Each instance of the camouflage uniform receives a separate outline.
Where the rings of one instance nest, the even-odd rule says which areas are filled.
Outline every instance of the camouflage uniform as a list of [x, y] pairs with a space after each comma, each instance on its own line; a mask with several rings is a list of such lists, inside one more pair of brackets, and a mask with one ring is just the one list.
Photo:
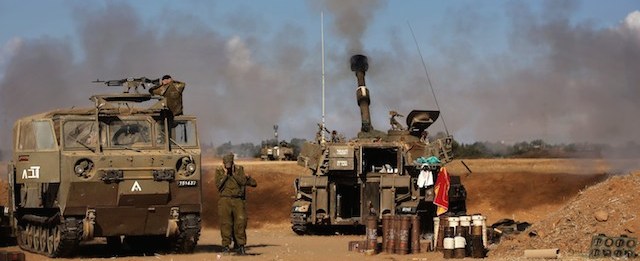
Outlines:
[[149, 89], [149, 92], [154, 95], [160, 95], [165, 97], [167, 101], [167, 106], [174, 116], [183, 115], [183, 110], [182, 93], [186, 85], [185, 83], [177, 81], [173, 81], [170, 83], [156, 86]]
[[[245, 192], [246, 186], [256, 187], [257, 183], [252, 177], [246, 176], [242, 166], [232, 165], [232, 175], [228, 175], [228, 169], [223, 166], [216, 169], [216, 183], [219, 193], [218, 210], [222, 242], [222, 246], [228, 249], [232, 239], [232, 232], [235, 240], [235, 245], [240, 247], [244, 250], [244, 246], [246, 243], [246, 233], [247, 219], [245, 205]], [[224, 159], [225, 161], [229, 160], [227, 155]]]

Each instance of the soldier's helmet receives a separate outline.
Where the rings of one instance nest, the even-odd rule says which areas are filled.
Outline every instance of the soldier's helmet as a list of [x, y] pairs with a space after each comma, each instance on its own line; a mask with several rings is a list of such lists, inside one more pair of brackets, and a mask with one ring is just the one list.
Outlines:
[[234, 154], [232, 153], [226, 154], [228, 155], [223, 156], [223, 163], [225, 168], [231, 168], [233, 165], [234, 158]]

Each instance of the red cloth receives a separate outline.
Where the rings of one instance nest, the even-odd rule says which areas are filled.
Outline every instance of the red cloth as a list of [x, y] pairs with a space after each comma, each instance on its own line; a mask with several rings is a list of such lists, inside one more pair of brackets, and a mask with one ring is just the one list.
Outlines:
[[449, 196], [448, 194], [450, 186], [450, 177], [445, 167], [441, 167], [440, 171], [436, 180], [434, 189], [435, 197], [433, 202], [437, 207], [437, 216], [441, 215], [447, 212], [449, 205]]

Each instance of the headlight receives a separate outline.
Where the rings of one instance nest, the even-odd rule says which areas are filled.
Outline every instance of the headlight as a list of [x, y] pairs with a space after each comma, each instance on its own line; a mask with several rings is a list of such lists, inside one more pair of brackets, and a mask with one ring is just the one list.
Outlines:
[[187, 172], [193, 174], [196, 170], [196, 165], [193, 163], [189, 163], [186, 168]]
[[74, 173], [79, 177], [87, 178], [91, 177], [94, 164], [91, 160], [87, 159], [80, 159], [82, 160], [78, 160], [74, 166]]
[[184, 158], [179, 159], [176, 164], [176, 169], [179, 174], [187, 177], [193, 175], [197, 169], [197, 166], [194, 161], [191, 157], [182, 157]]
[[75, 173], [78, 175], [82, 175], [82, 174], [85, 170], [85, 168], [84, 167], [80, 165], [76, 165], [74, 169]]
[[304, 205], [302, 206], [297, 206], [293, 208], [293, 212], [307, 212], [309, 208], [309, 205]]

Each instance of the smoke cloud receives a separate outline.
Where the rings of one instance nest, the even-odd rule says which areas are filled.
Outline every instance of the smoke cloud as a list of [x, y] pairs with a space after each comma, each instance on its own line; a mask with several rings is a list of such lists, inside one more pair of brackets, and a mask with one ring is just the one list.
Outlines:
[[[640, 32], [633, 22], [638, 12], [631, 13], [622, 23], [612, 28], [597, 28], [589, 22], [571, 24], [566, 13], [573, 12], [576, 7], [558, 2], [549, 2], [544, 11], [545, 15], [537, 16], [523, 6], [515, 5], [509, 7], [513, 27], [509, 36], [509, 53], [489, 57], [485, 60], [469, 58], [477, 68], [469, 83], [477, 86], [461, 94], [470, 115], [454, 109], [457, 129], [469, 128], [475, 139], [503, 139], [511, 142], [536, 137], [553, 142], [599, 142], [616, 144], [640, 140], [636, 131], [640, 123], [634, 120], [636, 112], [640, 110], [639, 98], [640, 74], [636, 73], [640, 65]], [[464, 118], [474, 120], [467, 123], [459, 121]]]
[[[73, 106], [92, 106], [88, 99], [92, 95], [100, 93], [116, 93], [121, 91], [120, 87], [109, 89], [103, 85], [90, 84], [96, 77], [103, 80], [145, 76], [152, 79], [170, 73], [174, 79], [187, 82], [187, 87], [184, 93], [185, 113], [199, 116], [199, 128], [203, 143], [215, 142], [219, 144], [225, 142], [258, 141], [272, 137], [271, 126], [280, 121], [296, 121], [291, 125], [310, 126], [316, 121], [294, 113], [312, 98], [308, 93], [317, 67], [313, 67], [304, 42], [292, 42], [283, 37], [283, 33], [300, 30], [294, 27], [282, 28], [283, 32], [272, 32], [269, 38], [248, 40], [239, 35], [225, 36], [187, 15], [173, 12], [166, 15], [179, 22], [166, 25], [159, 21], [145, 24], [133, 10], [123, 3], [106, 2], [105, 7], [83, 8], [74, 18], [81, 44], [79, 48], [83, 56], [73, 52], [71, 43], [59, 39], [43, 38], [22, 40], [5, 65], [4, 75], [0, 82], [0, 108], [2, 112], [2, 129], [9, 129], [17, 118], [59, 108], [69, 108]], [[2, 131], [2, 148], [6, 150], [10, 144], [10, 131]], [[164, 25], [167, 30], [158, 30]]]
[[[118, 79], [134, 76], [158, 77], [166, 73], [188, 84], [184, 94], [185, 113], [198, 116], [202, 143], [256, 142], [273, 137], [271, 125], [280, 124], [281, 137], [313, 138], [320, 118], [320, 65], [319, 44], [310, 44], [295, 35], [316, 34], [291, 24], [263, 31], [254, 28], [249, 35], [227, 35], [208, 26], [187, 14], [171, 11], [172, 23], [143, 21], [127, 4], [107, 2], [102, 7], [84, 8], [74, 18], [80, 43], [75, 45], [64, 39], [53, 38], [19, 39], [3, 44], [0, 56], [0, 108], [1, 148], [8, 151], [10, 144], [10, 128], [17, 118], [57, 108], [91, 105], [87, 98], [94, 94], [121, 91], [89, 83], [96, 79]], [[550, 142], [584, 142], [622, 143], [640, 140], [636, 113], [640, 110], [640, 73], [640, 11], [632, 12], [613, 27], [599, 28], [590, 21], [572, 22], [566, 18], [579, 7], [550, 0], [539, 14], [520, 2], [509, 2], [503, 10], [508, 17], [505, 48], [487, 52], [481, 44], [486, 29], [495, 26], [494, 18], [476, 13], [472, 8], [455, 9], [438, 24], [412, 24], [418, 38], [427, 37], [420, 47], [429, 46], [425, 58], [448, 131], [464, 142], [479, 140], [511, 142], [538, 139]], [[327, 123], [330, 130], [335, 129], [352, 138], [359, 129], [360, 118], [355, 99], [356, 81], [347, 63], [351, 55], [361, 53], [369, 57], [370, 68], [366, 77], [372, 100], [371, 109], [373, 125], [378, 130], [388, 130], [388, 110], [395, 110], [405, 115], [412, 109], [436, 109], [434, 100], [426, 84], [425, 74], [407, 28], [393, 28], [388, 36], [390, 49], [377, 50], [365, 45], [366, 32], [379, 11], [386, 6], [386, 1], [308, 1], [312, 7], [326, 10], [327, 28], [344, 40], [344, 45], [328, 44], [330, 50], [327, 61]], [[253, 27], [264, 24], [258, 16], [229, 17], [229, 22], [240, 18], [239, 25]], [[442, 129], [442, 117], [434, 127]]]
[[373, 21], [375, 12], [385, 5], [387, 1], [377, 0], [355, 0], [351, 1], [331, 0], [325, 0], [321, 1], [315, 1], [316, 7], [322, 10], [327, 10], [329, 14], [334, 16], [332, 29], [340, 39], [344, 39], [347, 43], [346, 52], [352, 54], [363, 52], [365, 48], [362, 42], [364, 36], [370, 23]]

